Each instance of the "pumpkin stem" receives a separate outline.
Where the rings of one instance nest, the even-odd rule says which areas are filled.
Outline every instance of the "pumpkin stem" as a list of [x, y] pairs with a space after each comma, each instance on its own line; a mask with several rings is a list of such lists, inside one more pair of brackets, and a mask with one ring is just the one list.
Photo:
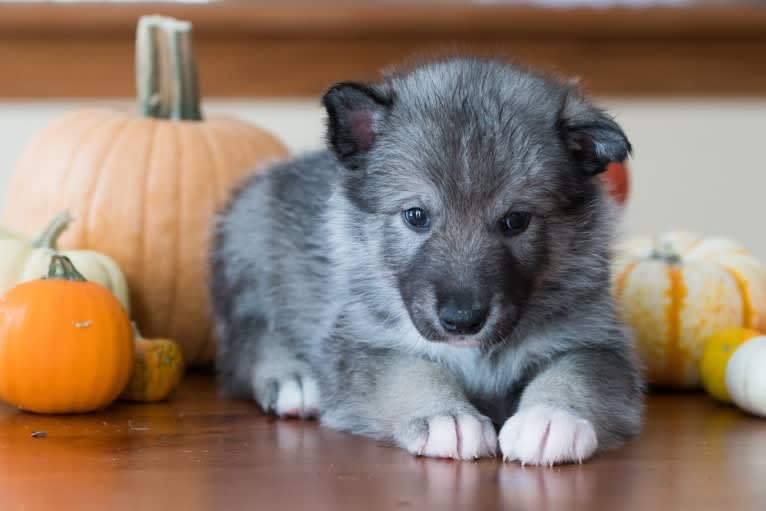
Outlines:
[[147, 117], [165, 117], [159, 110], [161, 102], [160, 100], [158, 58], [158, 53], [157, 49], [159, 36], [158, 17], [152, 16], [144, 16], [139, 19], [136, 33], [135, 54], [137, 96], [140, 115]]
[[136, 35], [136, 78], [139, 114], [148, 117], [177, 120], [202, 120], [199, 103], [198, 79], [192, 45], [192, 23], [161, 16], [144, 16], [139, 19]]
[[43, 279], [54, 279], [74, 281], [86, 281], [85, 277], [77, 270], [71, 261], [67, 256], [57, 254], [52, 256], [47, 276], [43, 277]]
[[681, 255], [677, 253], [670, 244], [663, 244], [662, 246], [656, 247], [651, 254], [649, 258], [661, 260], [667, 264], [673, 265], [680, 264], [682, 261]]
[[32, 244], [34, 248], [45, 248], [55, 250], [57, 247], [57, 242], [62, 233], [68, 228], [73, 219], [71, 215], [68, 211], [63, 211], [55, 216], [52, 221], [48, 224], [40, 235], [35, 240]]

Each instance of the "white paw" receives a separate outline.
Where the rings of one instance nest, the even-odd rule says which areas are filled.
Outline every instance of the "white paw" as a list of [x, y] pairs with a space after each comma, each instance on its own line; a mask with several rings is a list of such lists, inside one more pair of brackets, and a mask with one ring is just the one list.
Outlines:
[[296, 375], [288, 378], [272, 379], [256, 389], [256, 398], [265, 410], [281, 417], [288, 417], [309, 418], [318, 416], [319, 406], [319, 388], [313, 377]]
[[484, 457], [492, 457], [496, 455], [497, 437], [493, 425], [487, 418], [473, 415], [463, 414], [459, 415], [442, 415], [418, 420], [417, 434], [412, 435], [406, 442], [405, 448], [414, 454], [431, 457], [461, 459], [469, 460]]
[[519, 411], [507, 420], [499, 434], [499, 443], [505, 461], [519, 461], [523, 465], [549, 465], [572, 462], [580, 463], [591, 456], [597, 449], [598, 443], [595, 431], [590, 422], [561, 409], [538, 405]]

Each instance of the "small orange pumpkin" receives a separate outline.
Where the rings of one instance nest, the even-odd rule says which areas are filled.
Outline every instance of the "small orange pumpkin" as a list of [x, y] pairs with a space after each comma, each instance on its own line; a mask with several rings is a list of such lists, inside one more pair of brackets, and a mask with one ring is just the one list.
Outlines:
[[33, 231], [61, 210], [71, 211], [78, 220], [60, 239], [61, 249], [84, 249], [104, 253], [116, 261], [127, 279], [133, 316], [147, 336], [177, 339], [189, 365], [209, 364], [215, 352], [206, 285], [209, 230], [215, 211], [222, 206], [232, 189], [256, 168], [287, 153], [283, 144], [273, 135], [253, 125], [231, 117], [202, 117], [191, 40], [191, 24], [149, 15], [139, 22], [136, 48], [137, 82], [139, 113], [107, 108], [91, 108], [75, 111], [53, 122], [28, 144], [10, 179], [3, 218], [8, 227], [22, 232]]
[[127, 383], [133, 368], [134, 348], [131, 325], [127, 313], [118, 300], [107, 289], [85, 280], [66, 256], [53, 255], [47, 278], [23, 283], [9, 290], [0, 299], [0, 398], [24, 410], [40, 413], [82, 413], [105, 407], [116, 399]]

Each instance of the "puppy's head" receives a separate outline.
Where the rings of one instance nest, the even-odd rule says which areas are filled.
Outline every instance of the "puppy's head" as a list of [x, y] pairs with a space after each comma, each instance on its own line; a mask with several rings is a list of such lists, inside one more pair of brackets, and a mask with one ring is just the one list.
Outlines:
[[422, 336], [430, 341], [475, 344], [488, 347], [509, 338], [521, 322], [540, 321], [592, 293], [607, 292], [608, 275], [606, 254], [609, 232], [604, 196], [596, 177], [611, 161], [623, 161], [630, 151], [629, 141], [616, 123], [570, 87], [498, 62], [459, 59], [432, 63], [374, 84], [342, 83], [331, 88], [322, 99], [328, 114], [328, 140], [339, 161], [347, 168], [345, 193], [356, 217], [356, 239], [378, 257], [398, 292], [407, 315]]

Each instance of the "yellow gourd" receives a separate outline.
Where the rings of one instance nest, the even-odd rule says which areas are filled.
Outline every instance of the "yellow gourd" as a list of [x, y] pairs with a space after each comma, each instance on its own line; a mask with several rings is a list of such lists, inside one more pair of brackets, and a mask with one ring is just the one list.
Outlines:
[[723, 402], [731, 402], [731, 398], [727, 390], [725, 379], [727, 365], [735, 350], [743, 343], [754, 337], [761, 335], [758, 331], [746, 328], [738, 327], [720, 331], [705, 340], [700, 363], [700, 371], [703, 387], [710, 395]]
[[62, 212], [55, 217], [35, 240], [31, 240], [22, 235], [9, 230], [0, 229], [0, 293], [20, 283], [38, 279], [47, 274], [53, 255], [58, 254], [67, 256], [88, 281], [101, 285], [111, 291], [127, 311], [129, 311], [129, 295], [126, 280], [116, 262], [109, 257], [99, 252], [87, 250], [74, 250], [58, 251], [57, 240], [73, 220], [68, 212]]
[[183, 357], [179, 345], [170, 339], [147, 339], [142, 337], [134, 326], [136, 353], [135, 366], [130, 379], [120, 398], [125, 400], [146, 402], [165, 400], [181, 381], [184, 370]]
[[627, 241], [617, 247], [613, 272], [615, 297], [622, 317], [635, 335], [638, 351], [646, 367], [650, 383], [674, 387], [695, 388], [700, 386], [699, 365], [704, 339], [723, 329], [738, 326], [760, 330], [766, 325], [766, 271], [761, 263], [738, 244], [724, 238], [705, 238], [688, 233], [676, 232], [653, 238], [636, 238]]

